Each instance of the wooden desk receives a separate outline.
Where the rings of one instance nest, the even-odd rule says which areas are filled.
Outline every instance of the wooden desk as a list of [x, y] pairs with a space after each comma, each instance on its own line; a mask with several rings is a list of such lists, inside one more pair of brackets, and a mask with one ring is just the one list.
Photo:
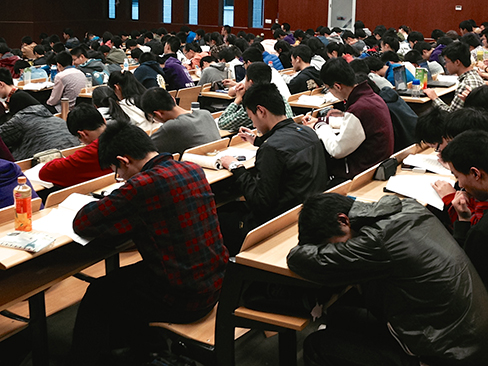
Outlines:
[[300, 93], [292, 95], [288, 98], [289, 105], [293, 108], [296, 113], [305, 113], [310, 110], [315, 109], [315, 110], [324, 108], [338, 103], [342, 103], [342, 101], [328, 102], [323, 103], [319, 105], [304, 104], [298, 102], [299, 98], [303, 95], [320, 95], [322, 88], [318, 88], [311, 91], [307, 91]]
[[[402, 98], [412, 109], [418, 115], [422, 114], [432, 106], [432, 101], [427, 97], [417, 98], [413, 98], [409, 96], [402, 96]], [[448, 88], [433, 88], [438, 96], [443, 98], [441, 99], [448, 104], [452, 101], [457, 85], [455, 85]]]

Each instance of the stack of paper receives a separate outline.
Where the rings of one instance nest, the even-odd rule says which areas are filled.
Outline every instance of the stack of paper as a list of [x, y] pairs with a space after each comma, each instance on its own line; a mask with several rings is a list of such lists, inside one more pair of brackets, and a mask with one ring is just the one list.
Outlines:
[[36, 83], [30, 83], [23, 86], [23, 90], [26, 90], [39, 91], [43, 89], [46, 89], [54, 86], [54, 83], [47, 81], [46, 82]]
[[40, 163], [42, 164], [38, 164], [32, 168], [29, 169], [24, 171], [24, 174], [33, 185], [37, 184], [42, 186], [46, 188], [51, 188], [53, 187], [53, 183], [44, 181], [39, 178], [39, 173], [40, 169], [44, 166], [45, 163]]
[[406, 157], [403, 161], [404, 164], [422, 168], [428, 171], [439, 174], [444, 175], [450, 176], [452, 175], [451, 171], [443, 166], [439, 161], [438, 157], [433, 155], [418, 154], [414, 155], [410, 155]]

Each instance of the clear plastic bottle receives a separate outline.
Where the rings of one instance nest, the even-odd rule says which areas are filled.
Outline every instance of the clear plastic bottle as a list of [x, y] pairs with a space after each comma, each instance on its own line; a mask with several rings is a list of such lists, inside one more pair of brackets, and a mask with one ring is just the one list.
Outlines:
[[32, 231], [32, 208], [31, 203], [32, 191], [30, 187], [26, 184], [27, 180], [26, 176], [19, 176], [18, 179], [18, 186], [15, 187], [13, 191], [15, 206], [15, 230], [22, 231]]
[[125, 71], [129, 71], [129, 62], [128, 58], [125, 58], [124, 61], [123, 66], [123, 70]]
[[268, 66], [272, 68], [275, 67], [273, 65], [273, 61], [269, 60], [271, 61], [268, 61]]
[[412, 83], [412, 97], [415, 98], [420, 98], [420, 80], [418, 79], [414, 79]]
[[57, 66], [55, 65], [51, 65], [50, 71], [50, 75], [51, 81], [52, 82], [54, 83], [55, 77], [57, 73]]
[[32, 74], [31, 69], [32, 68], [28, 67], [24, 69], [23, 78], [24, 82], [24, 86], [25, 85], [29, 84], [31, 82], [31, 78]]
[[86, 92], [89, 92], [88, 88], [92, 88], [93, 84], [93, 82], [92, 75], [89, 73], [87, 73], [86, 76], [85, 88], [87, 89]]
[[192, 111], [199, 110], [200, 110], [200, 103], [198, 102], [191, 102], [191, 109]]

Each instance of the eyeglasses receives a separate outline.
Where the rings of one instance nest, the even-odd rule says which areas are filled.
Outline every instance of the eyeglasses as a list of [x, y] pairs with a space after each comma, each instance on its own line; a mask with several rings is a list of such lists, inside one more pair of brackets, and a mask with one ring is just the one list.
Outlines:
[[116, 165], [115, 170], [115, 177], [114, 177], [116, 182], [120, 183], [125, 181], [125, 179], [120, 177], [118, 177], [118, 168]]
[[442, 151], [441, 150], [440, 147], [442, 143], [437, 143], [437, 145], [435, 149], [436, 154], [437, 153]]

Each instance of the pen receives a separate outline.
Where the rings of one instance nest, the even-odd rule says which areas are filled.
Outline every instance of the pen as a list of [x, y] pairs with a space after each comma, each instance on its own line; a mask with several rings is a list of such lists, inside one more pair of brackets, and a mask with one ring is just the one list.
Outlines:
[[255, 134], [248, 132], [244, 132], [244, 134], [246, 134], [251, 137], [255, 137]]

